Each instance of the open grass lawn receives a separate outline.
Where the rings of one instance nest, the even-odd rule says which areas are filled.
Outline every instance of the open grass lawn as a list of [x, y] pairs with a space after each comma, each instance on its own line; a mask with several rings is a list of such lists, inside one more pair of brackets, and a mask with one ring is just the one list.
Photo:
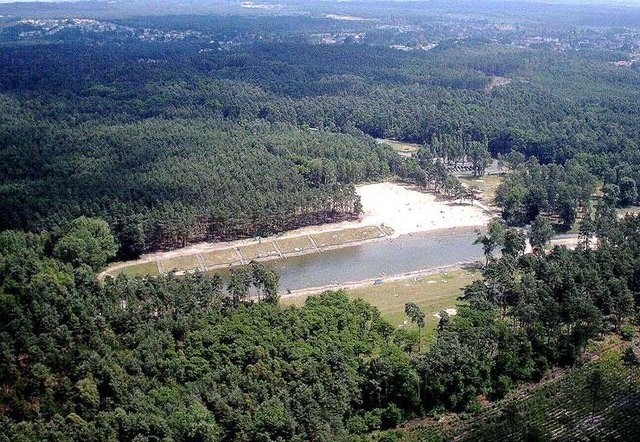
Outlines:
[[240, 252], [246, 261], [251, 261], [252, 259], [263, 258], [269, 256], [276, 255], [277, 257], [278, 254], [273, 245], [272, 241], [265, 241], [263, 242], [239, 247]]
[[377, 226], [368, 226], [363, 227], [323, 233], [311, 235], [315, 241], [318, 247], [327, 247], [340, 245], [355, 242], [379, 238], [382, 234]]
[[504, 175], [487, 175], [478, 178], [470, 177], [466, 177], [460, 178], [460, 181], [468, 186], [476, 186], [482, 193], [482, 202], [486, 204], [492, 204], [495, 197], [496, 190], [502, 182]]
[[[372, 284], [368, 286], [347, 290], [348, 296], [355, 299], [360, 298], [379, 309], [383, 317], [393, 325], [413, 328], [417, 327], [409, 321], [405, 326], [403, 321], [408, 320], [404, 312], [405, 304], [411, 302], [418, 304], [426, 316], [426, 325], [422, 341], [426, 346], [434, 340], [438, 319], [433, 315], [445, 309], [454, 308], [458, 303], [457, 299], [461, 294], [461, 289], [475, 280], [481, 278], [480, 271], [457, 270], [451, 272], [426, 276], [420, 278], [389, 282], [376, 286]], [[281, 305], [291, 305], [302, 306], [307, 298], [303, 296], [281, 299]]]
[[384, 318], [396, 326], [404, 323], [407, 318], [404, 312], [405, 303], [412, 302], [418, 304], [427, 317], [427, 324], [435, 326], [437, 319], [432, 315], [444, 309], [455, 307], [462, 288], [480, 277], [480, 273], [462, 270], [447, 273], [431, 275], [418, 278], [391, 282], [349, 290], [349, 295], [355, 298], [360, 298], [377, 307], [381, 312]]
[[196, 269], [200, 268], [200, 265], [196, 255], [186, 255], [188, 256], [183, 256], [171, 258], [166, 259], [161, 262], [164, 270], [167, 272], [174, 270], [183, 271]]
[[389, 145], [395, 151], [401, 153], [414, 153], [418, 152], [420, 146], [417, 144], [409, 143], [405, 143], [393, 140], [387, 139], [378, 139], [379, 142]]
[[121, 273], [125, 275], [133, 277], [138, 276], [155, 276], [159, 275], [159, 273], [156, 261], [152, 261], [144, 263], [137, 264], [125, 267], [116, 272], [116, 274]]
[[236, 249], [222, 249], [224, 250], [219, 250], [201, 254], [205, 267], [211, 267], [215, 266], [233, 264], [231, 263], [239, 262], [239, 259], [235, 250]]
[[282, 253], [285, 254], [300, 252], [308, 250], [313, 249], [313, 245], [307, 236], [298, 237], [283, 239], [278, 239], [276, 242]]

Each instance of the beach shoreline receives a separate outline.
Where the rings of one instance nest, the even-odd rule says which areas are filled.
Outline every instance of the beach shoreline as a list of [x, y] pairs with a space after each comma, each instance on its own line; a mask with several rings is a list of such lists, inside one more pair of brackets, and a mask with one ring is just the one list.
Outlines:
[[[387, 182], [358, 186], [357, 191], [361, 198], [362, 206], [362, 213], [358, 221], [349, 221], [304, 227], [264, 238], [244, 239], [226, 242], [204, 242], [170, 251], [145, 254], [136, 260], [112, 264], [99, 274], [99, 279], [103, 280], [107, 276], [113, 276], [128, 267], [156, 262], [159, 274], [167, 273], [162, 266], [162, 261], [190, 256], [197, 257], [202, 265], [189, 269], [178, 269], [177, 275], [199, 271], [212, 271], [229, 268], [253, 261], [268, 261], [357, 246], [371, 242], [394, 239], [402, 235], [440, 231], [461, 228], [480, 228], [486, 225], [491, 217], [485, 206], [477, 202], [463, 204], [458, 201], [443, 201], [433, 194], [419, 190], [413, 186]], [[247, 259], [242, 256], [241, 251], [248, 246], [273, 243], [274, 249], [278, 250], [277, 241], [308, 238], [314, 246], [298, 251], [284, 253], [280, 252]], [[329, 245], [316, 245], [313, 239], [314, 235], [344, 232], [364, 228], [377, 228], [381, 231], [378, 237], [363, 239], [350, 239], [341, 244]], [[214, 265], [204, 266], [201, 259], [202, 254], [235, 250], [239, 260]]]

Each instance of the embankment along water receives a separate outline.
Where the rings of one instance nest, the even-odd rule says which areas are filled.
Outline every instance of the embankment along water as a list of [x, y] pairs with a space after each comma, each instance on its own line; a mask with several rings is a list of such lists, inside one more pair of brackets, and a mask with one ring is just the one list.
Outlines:
[[457, 228], [400, 236], [396, 238], [362, 244], [354, 246], [264, 263], [269, 267], [277, 271], [281, 276], [280, 287], [282, 292], [334, 285], [338, 286], [368, 279], [389, 277], [412, 272], [423, 271], [470, 261], [483, 259], [482, 247], [472, 244], [477, 236], [477, 229], [463, 228]]

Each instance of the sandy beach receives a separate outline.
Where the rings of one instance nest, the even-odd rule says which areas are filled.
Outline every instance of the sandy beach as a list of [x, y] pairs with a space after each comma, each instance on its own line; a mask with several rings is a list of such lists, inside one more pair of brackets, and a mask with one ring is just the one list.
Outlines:
[[384, 225], [392, 228], [397, 235], [456, 227], [467, 227], [484, 226], [490, 219], [483, 208], [475, 203], [444, 202], [439, 200], [432, 194], [420, 191], [410, 187], [388, 182], [358, 187], [357, 191], [361, 198], [363, 210], [361, 225]]

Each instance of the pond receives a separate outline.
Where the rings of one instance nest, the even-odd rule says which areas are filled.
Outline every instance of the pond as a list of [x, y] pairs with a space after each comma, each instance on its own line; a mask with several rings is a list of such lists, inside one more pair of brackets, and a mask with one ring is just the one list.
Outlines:
[[367, 243], [361, 245], [268, 262], [264, 264], [277, 271], [281, 277], [280, 287], [282, 291], [297, 290], [378, 278], [441, 267], [483, 258], [482, 247], [472, 244], [477, 236], [477, 229], [457, 228], [444, 230], [403, 235], [396, 238]]

